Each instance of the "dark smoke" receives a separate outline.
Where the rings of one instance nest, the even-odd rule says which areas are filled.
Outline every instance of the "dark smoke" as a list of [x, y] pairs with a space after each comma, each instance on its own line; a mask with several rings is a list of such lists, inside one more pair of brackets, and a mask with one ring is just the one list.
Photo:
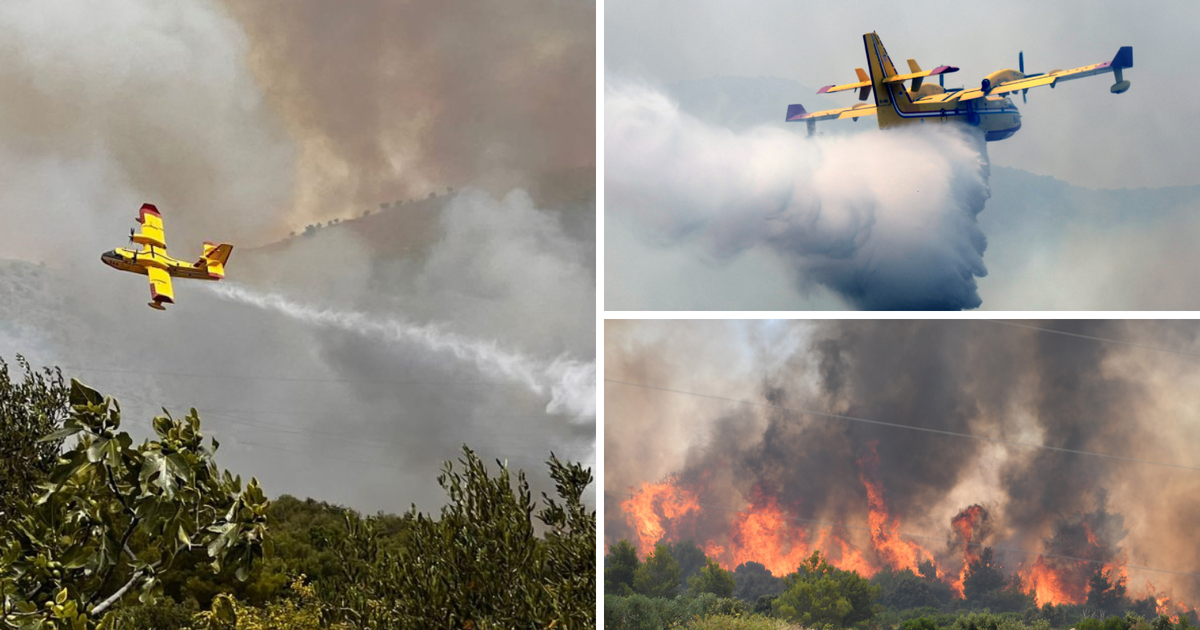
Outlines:
[[546, 172], [593, 167], [595, 160], [595, 3], [584, 0], [517, 0], [509, 2], [398, 2], [379, 0], [346, 4], [314, 0], [224, 1], [225, 7], [247, 31], [250, 64], [270, 103], [280, 111], [299, 147], [299, 219], [327, 216], [329, 203], [372, 207], [381, 200], [421, 197], [448, 186], [472, 185], [501, 195], [514, 187], [535, 188], [546, 184]]
[[[901, 516], [901, 532], [947, 538], [948, 544], [919, 543], [945, 560], [959, 557], [963, 544], [950, 520], [977, 503], [986, 515], [970, 542], [1193, 573], [1200, 564], [1184, 514], [1196, 515], [1200, 477], [1189, 471], [844, 421], [775, 408], [756, 408], [609, 384], [606, 388], [606, 487], [617, 491], [671, 474], [701, 494], [701, 502], [739, 510], [755, 502], [756, 488], [773, 493], [790, 517], [864, 527], [867, 502], [858, 464], [875, 444], [879, 464], [870, 476], [880, 481], [892, 517]], [[610, 325], [606, 342], [607, 377], [797, 409], [808, 409], [932, 429], [1196, 466], [1189, 412], [1194, 412], [1200, 363], [1196, 358], [982, 322], [958, 321], [848, 321], [729, 323], [721, 330], [685, 322]], [[1200, 330], [1190, 322], [1056, 321], [1032, 324], [1080, 334], [1197, 352]], [[1144, 578], [1195, 597], [1200, 591], [1197, 580], [1131, 570], [1130, 591], [1141, 590]], [[606, 509], [606, 537], [609, 544], [632, 533], [616, 498], [610, 495]], [[696, 540], [720, 539], [728, 518], [702, 517], [696, 531], [684, 532]], [[999, 552], [1008, 570], [1035, 559], [1024, 554]], [[1078, 569], [1084, 585], [1094, 564]]]

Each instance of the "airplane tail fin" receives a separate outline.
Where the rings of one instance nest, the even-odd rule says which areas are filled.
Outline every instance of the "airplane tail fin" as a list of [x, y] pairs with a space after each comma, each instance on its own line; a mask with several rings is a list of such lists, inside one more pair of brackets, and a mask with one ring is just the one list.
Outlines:
[[232, 245], [226, 244], [216, 244], [209, 242], [205, 242], [201, 259], [196, 263], [196, 267], [206, 267], [210, 276], [214, 279], [220, 279], [224, 277], [224, 267], [232, 251]]
[[[904, 87], [902, 82], [894, 83], [885, 83], [888, 79], [897, 75], [898, 73], [878, 35], [874, 32], [863, 35], [870, 77], [875, 95], [880, 129], [885, 128], [903, 121], [893, 108], [892, 103], [894, 98], [907, 98], [907, 91]], [[893, 91], [892, 86], [900, 86]]]
[[1123, 45], [1110, 63], [1115, 77], [1115, 84], [1109, 89], [1113, 94], [1119, 94], [1128, 90], [1130, 86], [1130, 82], [1124, 79], [1122, 69], [1133, 67], [1133, 60], [1132, 47]]

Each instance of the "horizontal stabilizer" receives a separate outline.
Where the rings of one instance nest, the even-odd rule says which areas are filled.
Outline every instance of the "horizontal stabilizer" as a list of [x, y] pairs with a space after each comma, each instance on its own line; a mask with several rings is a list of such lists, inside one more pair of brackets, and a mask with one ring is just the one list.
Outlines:
[[959, 68], [950, 66], [940, 66], [931, 70], [901, 75], [892, 76], [883, 81], [886, 83], [896, 83], [911, 79], [920, 78], [956, 72], [959, 71]]

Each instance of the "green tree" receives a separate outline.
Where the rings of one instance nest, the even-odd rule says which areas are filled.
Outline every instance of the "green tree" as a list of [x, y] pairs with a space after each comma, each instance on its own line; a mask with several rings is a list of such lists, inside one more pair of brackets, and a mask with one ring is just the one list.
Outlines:
[[0, 359], [0, 523], [8, 520], [15, 513], [17, 504], [31, 498], [35, 492], [36, 485], [44, 480], [56, 464], [62, 439], [41, 441], [42, 437], [60, 429], [69, 411], [68, 391], [60, 371], [45, 369], [41, 372], [34, 372], [24, 358], [18, 354], [17, 361], [24, 371], [24, 378], [17, 383], [12, 380], [7, 363]]
[[669, 545], [671, 554], [679, 565], [680, 571], [680, 589], [686, 589], [689, 578], [700, 572], [707, 564], [708, 558], [702, 549], [689, 539]]
[[407, 519], [404, 546], [392, 550], [381, 544], [380, 520], [346, 513], [346, 536], [333, 541], [342, 563], [342, 574], [317, 586], [329, 619], [361, 628], [480, 628], [554, 627], [568, 629], [595, 626], [595, 512], [584, 505], [583, 496], [592, 479], [591, 471], [576, 463], [565, 464], [551, 454], [550, 473], [562, 503], [543, 494], [543, 507], [535, 514], [545, 527], [544, 537], [537, 536], [532, 518], [535, 508], [524, 473], [518, 472], [515, 485], [507, 465], [497, 461], [499, 473], [492, 478], [484, 463], [466, 446], [460, 472], [448, 461], [437, 479], [450, 498], [437, 519], [417, 511], [414, 505]]
[[659, 542], [653, 552], [647, 555], [644, 562], [636, 569], [634, 576], [633, 587], [636, 592], [649, 597], [674, 597], [680, 585], [680, 571], [678, 563], [672, 556], [668, 545]]
[[772, 603], [775, 615], [808, 628], [845, 628], [871, 619], [877, 613], [873, 601], [880, 595], [880, 588], [871, 584], [855, 572], [837, 569], [828, 563], [818, 551], [803, 561], [798, 571], [785, 577], [786, 591]]
[[628, 595], [633, 593], [633, 580], [635, 572], [640, 563], [635, 547], [625, 538], [610, 547], [609, 553], [605, 559], [605, 586], [604, 593], [612, 595]]
[[1130, 603], [1125, 596], [1126, 592], [1126, 577], [1113, 578], [1112, 570], [1106, 572], [1098, 565], [1090, 577], [1086, 603], [1090, 606], [1095, 607], [1109, 615], [1115, 615], [1123, 611]]
[[783, 578], [774, 576], [761, 563], [753, 562], [746, 562], [736, 567], [734, 571], [735, 587], [734, 596], [748, 603], [755, 604], [757, 610], [758, 602], [764, 597], [772, 599], [782, 593], [785, 587]]
[[69, 397], [71, 410], [63, 429], [46, 437], [48, 442], [75, 436], [76, 444], [62, 455], [34, 501], [22, 506], [0, 534], [0, 593], [4, 594], [2, 621], [7, 628], [89, 628], [136, 592], [141, 602], [152, 602], [160, 590], [160, 575], [170, 571], [176, 559], [191, 549], [204, 549], [214, 571], [229, 565], [240, 579], [246, 577], [253, 562], [263, 555], [268, 503], [254, 479], [242, 490], [241, 480], [218, 470], [212, 458], [218, 444], [205, 445], [195, 410], [182, 420], [160, 415], [151, 423], [158, 438], [134, 448], [130, 435], [120, 431], [120, 409], [116, 402], [72, 379]]
[[711, 593], [722, 598], [727, 598], [731, 596], [736, 585], [734, 578], [731, 572], [724, 570], [716, 561], [708, 559], [704, 568], [688, 579], [689, 593], [694, 596], [706, 593]]
[[983, 550], [978, 558], [969, 562], [963, 584], [964, 596], [967, 601], [972, 604], [979, 604], [987, 594], [1003, 588], [1006, 580], [1000, 570], [1000, 565], [995, 561], [992, 548], [988, 547]]

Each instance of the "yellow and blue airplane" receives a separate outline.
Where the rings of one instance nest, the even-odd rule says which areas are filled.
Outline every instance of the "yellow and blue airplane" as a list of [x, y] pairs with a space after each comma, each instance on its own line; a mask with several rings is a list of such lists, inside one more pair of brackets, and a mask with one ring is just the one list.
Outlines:
[[142, 245], [142, 249], [117, 248], [102, 254], [101, 261], [118, 270], [147, 275], [150, 283], [151, 300], [147, 305], [158, 310], [165, 310], [164, 304], [175, 303], [171, 276], [204, 280], [219, 280], [225, 277], [224, 267], [232, 250], [232, 245], [204, 242], [201, 258], [196, 262], [190, 263], [170, 257], [167, 253], [163, 223], [161, 214], [154, 204], [145, 203], [141, 208], [136, 221], [142, 226], [138, 232], [130, 231], [130, 242]]
[[[814, 134], [816, 121], [877, 115], [880, 129], [913, 124], [966, 124], [977, 127], [984, 132], [987, 142], [1011, 137], [1021, 126], [1020, 113], [1007, 95], [1021, 91], [1023, 100], [1029, 89], [1048, 85], [1052, 88], [1061, 82], [1111, 72], [1116, 78], [1109, 91], [1117, 95], [1129, 90], [1130, 82], [1123, 77], [1123, 69], [1133, 67], [1132, 46], [1121, 47], [1112, 61], [1071, 69], [1025, 75], [1022, 51], [1019, 55], [1019, 70], [1005, 69], [988, 74], [977, 89], [944, 89], [944, 75], [959, 71], [958, 67], [942, 66], [923, 72], [915, 60], [906, 60], [911, 73], [899, 75], [876, 32], [863, 35], [869, 70], [869, 74], [861, 68], [856, 69], [859, 81], [851, 84], [824, 86], [817, 94], [857, 89], [862, 102], [851, 107], [809, 113], [799, 104], [788, 105], [787, 122], [807, 122], [809, 135]], [[939, 76], [939, 85], [923, 84], [924, 77]], [[873, 105], [865, 101], [873, 93], [875, 97]], [[911, 88], [906, 90], [904, 82], [911, 80]]]

